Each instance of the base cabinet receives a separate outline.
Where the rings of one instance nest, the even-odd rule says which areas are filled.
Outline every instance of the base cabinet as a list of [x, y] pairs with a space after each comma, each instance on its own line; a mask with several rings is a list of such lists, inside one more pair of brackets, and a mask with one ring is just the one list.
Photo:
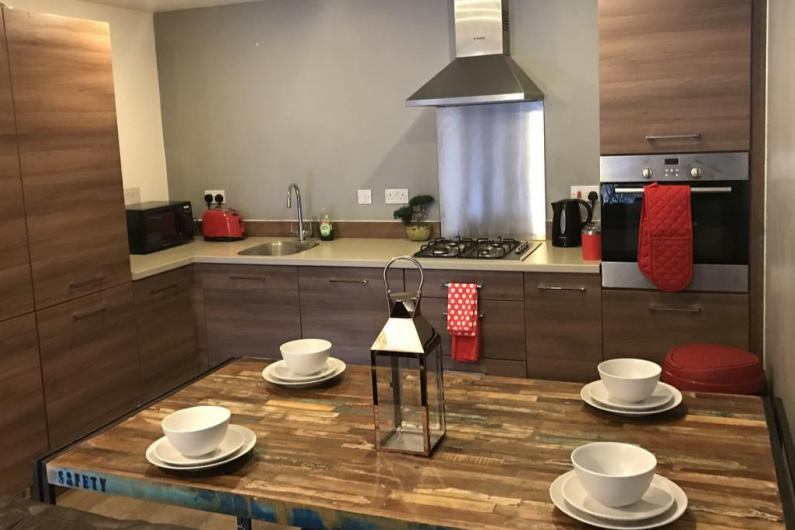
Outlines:
[[663, 293], [656, 291], [604, 290], [603, 298], [604, 359], [635, 357], [663, 363], [667, 352], [677, 346], [688, 343], [707, 342], [747, 349], [749, 344], [748, 294], [674, 293]]
[[193, 272], [190, 266], [148, 278], [134, 284], [135, 312], [138, 335], [143, 401], [147, 402], [196, 376], [199, 372], [199, 360], [192, 299], [193, 289]]
[[261, 357], [275, 359], [280, 357], [279, 346], [286, 342], [301, 338], [301, 316], [299, 310], [298, 279], [297, 267], [288, 266], [226, 265], [200, 265], [198, 269], [201, 285], [209, 366], [215, 366], [232, 357]]
[[0, 405], [0, 459], [0, 494], [14, 494], [31, 484], [31, 461], [48, 450], [47, 429], [35, 315], [33, 313], [0, 323]]
[[597, 274], [553, 274], [527, 273], [525, 277], [525, 301], [527, 372], [527, 378], [588, 382], [598, 378], [597, 367], [602, 360], [601, 276]]
[[132, 286], [127, 284], [37, 312], [39, 339], [51, 447], [58, 448], [132, 410], [141, 403], [141, 380]]

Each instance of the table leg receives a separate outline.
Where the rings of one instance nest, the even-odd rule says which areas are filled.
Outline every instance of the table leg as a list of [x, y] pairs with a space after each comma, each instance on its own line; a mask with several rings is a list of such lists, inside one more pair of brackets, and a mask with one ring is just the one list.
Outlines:
[[238, 517], [237, 520], [237, 530], [252, 530], [252, 523], [251, 519], [244, 518]]
[[52, 505], [56, 505], [56, 494], [55, 487], [48, 482], [46, 470], [46, 463], [43, 458], [33, 462], [32, 468], [33, 480], [33, 486], [32, 495], [35, 500]]

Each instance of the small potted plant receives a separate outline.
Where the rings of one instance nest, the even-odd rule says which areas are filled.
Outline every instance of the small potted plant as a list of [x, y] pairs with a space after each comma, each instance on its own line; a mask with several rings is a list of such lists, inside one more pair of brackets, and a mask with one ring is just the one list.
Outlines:
[[430, 225], [423, 223], [427, 216], [427, 211], [430, 205], [434, 202], [434, 198], [429, 195], [417, 195], [411, 199], [407, 205], [395, 210], [393, 215], [395, 219], [400, 219], [406, 227], [407, 236], [409, 240], [419, 242], [429, 240], [431, 233], [431, 229]]

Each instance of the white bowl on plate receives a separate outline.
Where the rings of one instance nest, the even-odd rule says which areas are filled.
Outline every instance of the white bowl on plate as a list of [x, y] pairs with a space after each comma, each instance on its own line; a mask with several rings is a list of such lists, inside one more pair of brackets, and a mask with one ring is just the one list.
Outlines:
[[185, 409], [172, 413], [161, 422], [162, 429], [169, 443], [180, 453], [188, 457], [197, 457], [205, 455], [217, 449], [226, 436], [231, 416], [230, 411], [226, 408], [214, 406], [199, 406]]
[[619, 401], [630, 403], [636, 403], [649, 398], [657, 387], [661, 373], [661, 367], [657, 364], [646, 360], [626, 358], [627, 359], [615, 359], [602, 362], [598, 366], [598, 370], [601, 380], [611, 397]]
[[280, 348], [283, 360], [290, 370], [301, 376], [308, 376], [316, 373], [323, 369], [327, 364], [332, 344], [328, 341], [320, 339], [301, 339], [282, 344]]
[[606, 506], [615, 508], [630, 505], [640, 500], [649, 488], [655, 473], [657, 461], [652, 453], [635, 445], [610, 442], [602, 442], [584, 445], [574, 450], [570, 456], [576, 475], [582, 486], [591, 497]]

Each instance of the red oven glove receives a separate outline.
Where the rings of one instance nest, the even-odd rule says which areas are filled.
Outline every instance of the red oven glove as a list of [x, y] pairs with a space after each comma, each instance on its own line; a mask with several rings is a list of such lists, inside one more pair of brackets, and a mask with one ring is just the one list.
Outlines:
[[659, 290], [666, 292], [677, 292], [686, 288], [692, 280], [693, 262], [693, 236], [690, 197], [690, 187], [685, 185], [669, 185], [663, 186], [656, 183], [644, 187], [644, 196], [639, 230], [638, 253], [638, 268]]

